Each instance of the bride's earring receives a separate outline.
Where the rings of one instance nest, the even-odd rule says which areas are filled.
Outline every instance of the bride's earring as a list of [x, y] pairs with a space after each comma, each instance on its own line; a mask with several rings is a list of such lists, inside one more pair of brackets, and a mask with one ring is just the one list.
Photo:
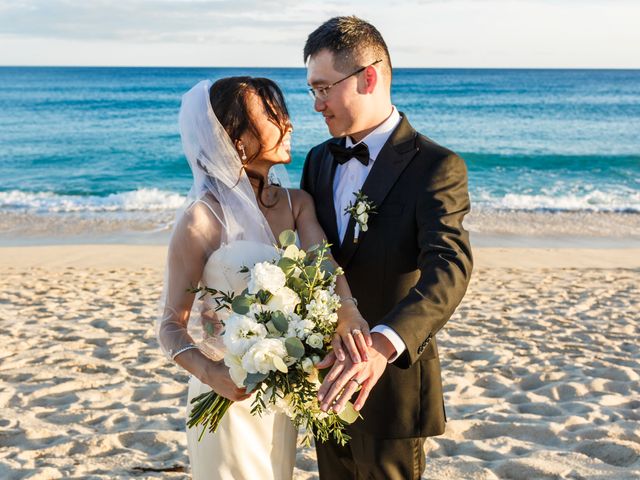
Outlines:
[[240, 148], [242, 154], [241, 155], [241, 159], [243, 163], [246, 162], [247, 158], [245, 150], [244, 145], [240, 144], [239, 146], [239, 150]]

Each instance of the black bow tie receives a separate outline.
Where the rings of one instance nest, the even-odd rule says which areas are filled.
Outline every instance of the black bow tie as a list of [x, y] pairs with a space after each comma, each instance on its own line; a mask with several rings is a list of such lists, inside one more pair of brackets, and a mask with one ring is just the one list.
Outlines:
[[335, 143], [330, 143], [328, 146], [336, 162], [343, 164], [353, 158], [355, 158], [365, 166], [368, 166], [370, 158], [368, 146], [364, 143], [360, 143], [352, 147], [347, 148]]

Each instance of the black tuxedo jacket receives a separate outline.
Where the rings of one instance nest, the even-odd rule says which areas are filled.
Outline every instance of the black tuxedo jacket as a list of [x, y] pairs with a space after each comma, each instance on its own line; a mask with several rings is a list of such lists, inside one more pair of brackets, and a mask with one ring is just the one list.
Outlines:
[[362, 411], [363, 419], [355, 422], [351, 427], [378, 438], [404, 438], [432, 436], [443, 433], [446, 421], [436, 334], [449, 319], [465, 293], [472, 271], [472, 258], [468, 234], [461, 224], [470, 207], [466, 166], [460, 157], [416, 132], [402, 114], [402, 119], [379, 154], [361, 190], [376, 204], [377, 214], [369, 215], [368, 232], [361, 232], [357, 244], [353, 240], [355, 221], [351, 218], [342, 246], [339, 242], [333, 198], [333, 182], [336, 164], [328, 148], [328, 143], [344, 141], [334, 138], [313, 148], [306, 158], [300, 187], [313, 196], [319, 221], [332, 245], [333, 256], [343, 268], [354, 297], [358, 299], [360, 311], [371, 327], [380, 324], [389, 325], [403, 339], [407, 349], [385, 372], [372, 391]]

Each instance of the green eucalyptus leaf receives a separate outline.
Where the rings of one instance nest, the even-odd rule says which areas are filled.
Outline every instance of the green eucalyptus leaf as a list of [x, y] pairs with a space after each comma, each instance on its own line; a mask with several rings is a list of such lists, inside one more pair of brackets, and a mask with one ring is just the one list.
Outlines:
[[301, 291], [304, 290], [305, 284], [304, 280], [300, 279], [302, 278], [296, 278], [294, 277], [289, 279], [290, 288], [292, 289], [296, 292], [300, 294]]
[[285, 346], [289, 355], [298, 359], [302, 358], [305, 352], [305, 348], [301, 340], [296, 337], [290, 337], [285, 340]]
[[214, 336], [215, 332], [215, 328], [213, 324], [209, 322], [206, 322], [204, 328], [207, 334], [211, 336]]
[[289, 274], [295, 267], [296, 265], [296, 261], [292, 259], [287, 257], [284, 257], [279, 260], [278, 265], [283, 271], [285, 274]]
[[257, 385], [267, 379], [268, 375], [267, 373], [261, 373], [257, 372], [259, 373], [248, 373], [244, 383], [245, 383], [246, 386], [248, 383], [255, 384]]
[[336, 268], [334, 264], [330, 261], [328, 259], [324, 259], [321, 264], [321, 269], [326, 272], [327, 272], [331, 275], [335, 273]]
[[269, 334], [276, 336], [279, 336], [281, 332], [280, 331], [275, 325], [273, 321], [268, 321], [265, 325]]
[[247, 394], [249, 394], [253, 392], [256, 388], [258, 385], [259, 384], [251, 383], [246, 383], [245, 386], [245, 390]]
[[283, 333], [288, 330], [289, 323], [285, 315], [281, 312], [274, 312], [271, 317], [271, 320], [273, 324], [278, 331]]
[[253, 302], [252, 298], [242, 295], [241, 295], [234, 298], [232, 304], [232, 309], [236, 314], [244, 315], [248, 313], [250, 307]]
[[284, 248], [285, 248], [290, 245], [292, 245], [296, 243], [296, 234], [294, 231], [290, 230], [285, 230], [279, 235], [279, 239], [280, 245]]
[[288, 373], [288, 368], [284, 362], [280, 357], [276, 356], [273, 357], [273, 362], [276, 369], [283, 373]]

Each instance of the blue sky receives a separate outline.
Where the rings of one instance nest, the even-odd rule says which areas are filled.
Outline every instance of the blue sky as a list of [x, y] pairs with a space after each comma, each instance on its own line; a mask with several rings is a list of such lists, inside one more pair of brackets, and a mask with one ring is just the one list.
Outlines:
[[244, 0], [124, 0], [118, 3], [111, 0], [0, 0], [0, 65], [255, 66], [302, 66], [302, 48], [308, 33], [325, 20], [336, 15], [355, 14], [372, 22], [381, 31], [389, 46], [395, 67], [547, 67], [640, 68], [640, 0], [396, 0], [393, 7], [390, 0], [346, 1]]

